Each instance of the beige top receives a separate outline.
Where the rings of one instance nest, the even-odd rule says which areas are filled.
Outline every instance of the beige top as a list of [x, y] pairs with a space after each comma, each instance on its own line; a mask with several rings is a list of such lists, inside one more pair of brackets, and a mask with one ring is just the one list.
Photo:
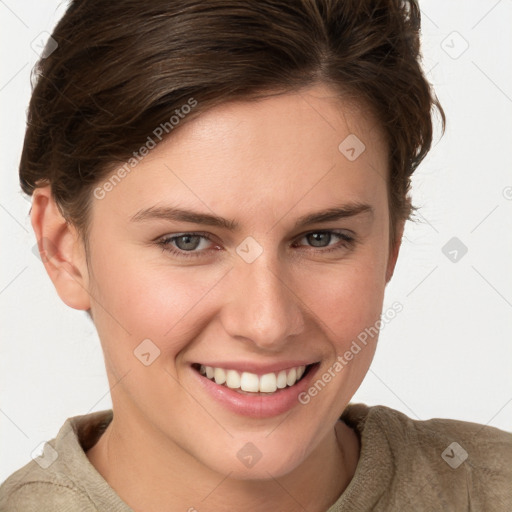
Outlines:
[[[442, 419], [416, 421], [397, 411], [383, 406], [368, 407], [362, 404], [349, 404], [341, 418], [356, 431], [361, 443], [360, 456], [353, 479], [339, 498], [326, 512], [401, 511], [512, 512], [512, 434], [495, 428], [473, 423]], [[39, 461], [33, 460], [10, 476], [0, 487], [0, 512], [66, 512], [70, 511], [93, 512], [132, 512], [89, 461], [85, 452], [94, 445], [112, 418], [113, 410], [106, 410], [67, 419], [55, 439], [50, 440]]]

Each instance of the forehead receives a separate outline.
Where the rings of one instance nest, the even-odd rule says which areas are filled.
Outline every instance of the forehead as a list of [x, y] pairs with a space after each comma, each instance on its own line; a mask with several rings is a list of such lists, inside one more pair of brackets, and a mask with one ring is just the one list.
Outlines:
[[302, 162], [303, 158], [317, 160], [326, 149], [329, 155], [339, 156], [340, 150], [339, 145], [349, 136], [356, 136], [365, 147], [378, 152], [386, 151], [380, 127], [369, 109], [362, 104], [343, 99], [332, 89], [324, 85], [318, 85], [298, 92], [277, 94], [255, 101], [238, 101], [225, 103], [204, 112], [193, 121], [185, 125], [153, 152], [153, 157], [158, 158], [167, 147], [179, 145], [190, 148], [195, 144], [208, 145], [210, 151], [202, 158], [220, 157], [224, 154], [234, 155], [239, 154], [241, 158], [251, 157], [263, 161], [270, 156], [276, 165], [282, 163], [275, 159], [284, 156], [287, 164], [295, 154], [295, 159]]
[[342, 201], [365, 202], [374, 201], [386, 186], [387, 166], [387, 150], [379, 126], [369, 111], [353, 103], [344, 102], [329, 88], [318, 86], [301, 92], [276, 95], [254, 102], [240, 101], [223, 104], [204, 112], [158, 144], [107, 196], [99, 207], [106, 207], [109, 202], [122, 202], [126, 208], [126, 213], [168, 200], [183, 205], [206, 206], [214, 211], [229, 210], [231, 214], [242, 208], [249, 213], [262, 215], [262, 209], [282, 215], [282, 210], [299, 204], [311, 207], [335, 206]]

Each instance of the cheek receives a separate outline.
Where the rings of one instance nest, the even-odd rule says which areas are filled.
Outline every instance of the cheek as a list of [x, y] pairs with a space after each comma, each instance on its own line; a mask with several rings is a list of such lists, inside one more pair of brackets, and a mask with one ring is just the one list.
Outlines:
[[297, 294], [322, 322], [329, 337], [335, 336], [342, 343], [346, 343], [348, 339], [358, 335], [360, 331], [373, 324], [378, 320], [381, 312], [385, 288], [384, 274], [385, 270], [385, 259], [372, 248], [368, 248], [365, 253], [337, 265], [333, 265], [320, 269], [307, 279], [303, 280]]
[[[149, 338], [157, 345], [162, 352], [177, 353], [181, 348], [181, 340], [194, 336], [209, 316], [203, 307], [198, 307], [228, 269], [217, 268], [213, 270], [206, 267], [182, 267], [167, 265], [165, 259], [159, 255], [159, 263], [143, 261], [136, 255], [124, 251], [117, 254], [111, 254], [110, 260], [98, 259], [94, 270], [95, 279], [93, 296], [96, 300], [95, 321], [101, 340], [125, 340], [126, 353], [131, 353], [142, 340]], [[201, 310], [200, 321], [197, 314]]]

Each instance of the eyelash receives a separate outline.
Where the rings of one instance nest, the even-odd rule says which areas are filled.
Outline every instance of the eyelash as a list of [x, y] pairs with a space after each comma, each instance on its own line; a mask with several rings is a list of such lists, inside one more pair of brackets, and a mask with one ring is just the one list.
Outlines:
[[[175, 240], [185, 236], [198, 236], [211, 242], [213, 241], [209, 235], [205, 233], [196, 232], [188, 233], [185, 232], [177, 235], [167, 236], [156, 241], [156, 244], [161, 247], [162, 251], [169, 253], [172, 255], [185, 258], [195, 258], [203, 256], [203, 251], [185, 251], [171, 247], [170, 244]], [[321, 230], [317, 231], [312, 231], [299, 236], [299, 240], [311, 234], [326, 234], [326, 233], [337, 236], [341, 239], [341, 244], [326, 248], [318, 248], [313, 252], [328, 253], [345, 249], [349, 249], [356, 245], [356, 239], [345, 233], [335, 230]]]

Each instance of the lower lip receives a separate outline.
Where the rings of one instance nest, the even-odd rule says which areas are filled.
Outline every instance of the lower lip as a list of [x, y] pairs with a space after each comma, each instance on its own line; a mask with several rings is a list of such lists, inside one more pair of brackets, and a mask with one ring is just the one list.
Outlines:
[[256, 418], [264, 418], [276, 416], [285, 413], [300, 403], [298, 400], [298, 395], [306, 391], [310, 386], [310, 384], [319, 367], [319, 363], [316, 363], [301, 380], [291, 387], [287, 387], [272, 394], [242, 394], [226, 386], [217, 384], [192, 368], [191, 369], [195, 377], [206, 392], [217, 401], [233, 412], [241, 415]]

